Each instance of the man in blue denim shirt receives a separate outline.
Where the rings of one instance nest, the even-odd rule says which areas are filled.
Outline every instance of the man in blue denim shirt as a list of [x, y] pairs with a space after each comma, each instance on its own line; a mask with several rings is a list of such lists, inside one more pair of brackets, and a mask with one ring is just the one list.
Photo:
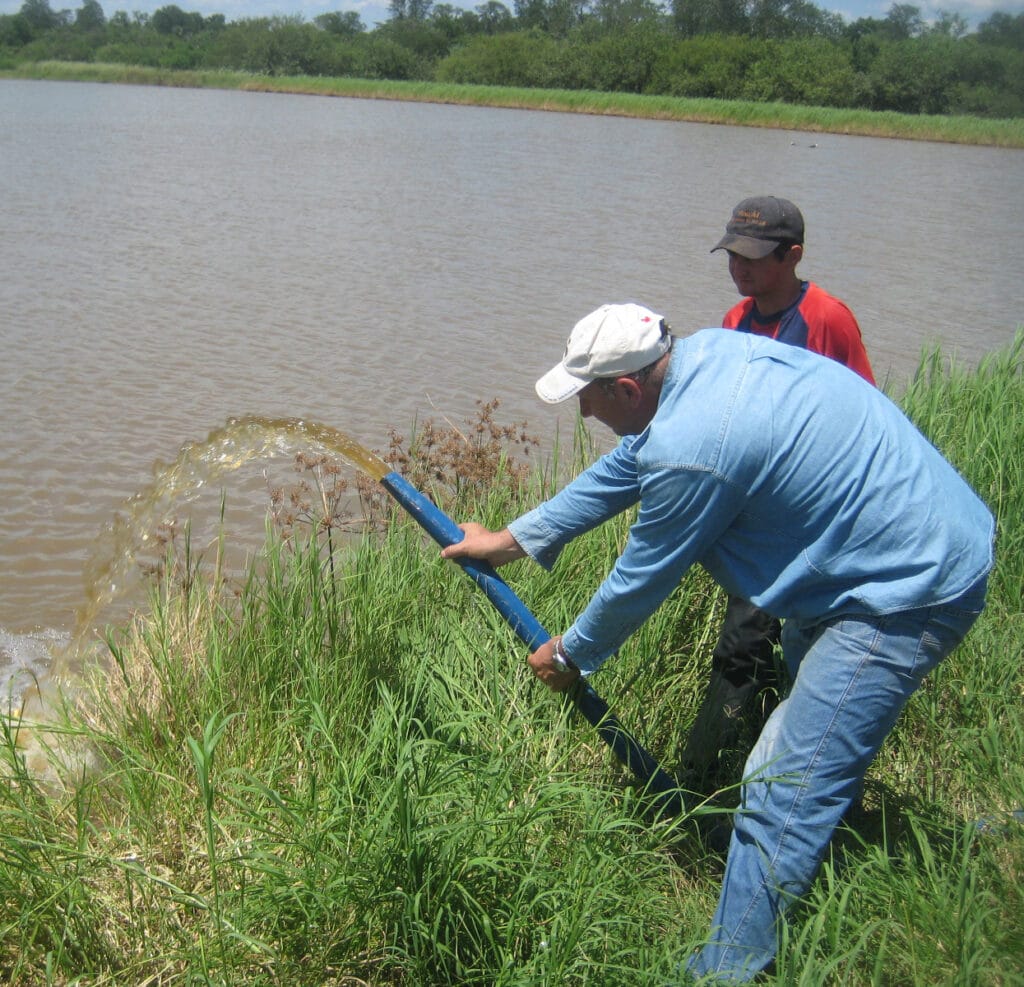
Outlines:
[[445, 557], [471, 556], [498, 565], [528, 555], [549, 569], [567, 542], [639, 502], [639, 511], [621, 555], [581, 616], [528, 658], [536, 675], [557, 692], [596, 670], [663, 602], [692, 564], [700, 563], [726, 590], [783, 619], [782, 647], [792, 689], [772, 714], [748, 759], [720, 897], [708, 940], [689, 962], [691, 972], [732, 983], [747, 981], [770, 964], [777, 949], [777, 922], [790, 904], [809, 889], [836, 825], [857, 792], [869, 764], [924, 676], [958, 645], [982, 609], [991, 562], [994, 518], [968, 485], [886, 396], [836, 361], [771, 340], [714, 328], [675, 340], [662, 318], [639, 305], [605, 305], [575, 325], [562, 361], [536, 383], [539, 396], [552, 404], [577, 395], [581, 413], [608, 425], [623, 441], [552, 498], [497, 533], [466, 523], [464, 540], [443, 550]]

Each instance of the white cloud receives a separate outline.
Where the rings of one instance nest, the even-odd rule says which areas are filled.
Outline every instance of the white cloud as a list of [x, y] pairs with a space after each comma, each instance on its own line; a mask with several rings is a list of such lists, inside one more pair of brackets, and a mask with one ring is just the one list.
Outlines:
[[1024, 0], [935, 0], [931, 2], [915, 2], [911, 0], [864, 0], [857, 2], [846, 1], [833, 4], [817, 4], [827, 10], [840, 14], [847, 23], [851, 23], [865, 16], [883, 20], [894, 3], [908, 3], [919, 8], [922, 18], [927, 22], [934, 22], [942, 11], [961, 14], [971, 27], [975, 27], [994, 12], [999, 11], [1015, 16], [1024, 12]]

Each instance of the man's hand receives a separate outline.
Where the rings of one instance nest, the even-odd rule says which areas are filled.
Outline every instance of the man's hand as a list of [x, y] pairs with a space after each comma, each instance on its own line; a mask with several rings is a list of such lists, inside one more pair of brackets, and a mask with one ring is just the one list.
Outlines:
[[496, 568], [509, 562], [523, 558], [526, 554], [513, 537], [507, 528], [497, 532], [491, 531], [478, 523], [466, 523], [458, 526], [465, 534], [463, 540], [442, 549], [441, 556], [447, 559], [456, 559], [466, 557], [485, 560]]
[[556, 647], [561, 643], [561, 638], [552, 638], [539, 647], [529, 658], [528, 662], [537, 677], [554, 692], [561, 692], [570, 687], [581, 676], [578, 668], [572, 667], [563, 671], [553, 659]]

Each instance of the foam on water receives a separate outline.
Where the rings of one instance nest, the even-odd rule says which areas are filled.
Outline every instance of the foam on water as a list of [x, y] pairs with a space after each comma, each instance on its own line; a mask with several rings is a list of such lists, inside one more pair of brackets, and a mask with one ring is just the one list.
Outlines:
[[0, 685], [4, 708], [20, 703], [19, 697], [37, 680], [47, 676], [55, 655], [62, 653], [68, 646], [71, 637], [68, 633], [50, 629], [24, 634], [13, 633], [0, 627], [0, 665], [5, 675]]

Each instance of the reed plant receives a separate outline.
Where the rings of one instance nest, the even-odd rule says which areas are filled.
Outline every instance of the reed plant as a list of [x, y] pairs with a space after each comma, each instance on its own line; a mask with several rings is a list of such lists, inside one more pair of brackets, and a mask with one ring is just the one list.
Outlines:
[[[654, 819], [633, 780], [568, 706], [538, 685], [525, 666], [523, 646], [456, 566], [443, 562], [413, 522], [398, 513], [357, 539], [335, 540], [325, 559], [323, 524], [283, 531], [270, 519], [265, 550], [241, 582], [182, 553], [158, 570], [146, 608], [107, 636], [105, 661], [95, 663], [52, 734], [89, 743], [91, 770], [53, 748], [60, 787], [46, 786], [27, 769], [18, 724], [1, 719], [0, 859], [0, 978], [11, 984], [563, 985], [659, 985], [678, 982], [677, 966], [702, 939], [714, 908], [724, 861], [700, 836], [699, 816]], [[998, 513], [1000, 548], [988, 609], [971, 635], [916, 696], [871, 770], [863, 810], [840, 831], [813, 891], [796, 911], [770, 984], [1019, 984], [1024, 963], [1024, 828], [1012, 814], [1024, 801], [1024, 607], [1021, 602], [1024, 420], [1023, 332], [1010, 347], [970, 370], [931, 352], [900, 401]], [[670, 770], [696, 709], [718, 625], [721, 595], [707, 577], [694, 571], [594, 684], [623, 720]], [[559, 630], [578, 612], [620, 550], [630, 519], [623, 516], [569, 545], [552, 575], [519, 561], [501, 572], [542, 623]], [[448, 512], [497, 525], [527, 507], [594, 454], [582, 425], [558, 465], [540, 464], [518, 482], [501, 454], [490, 479], [449, 490]]]

